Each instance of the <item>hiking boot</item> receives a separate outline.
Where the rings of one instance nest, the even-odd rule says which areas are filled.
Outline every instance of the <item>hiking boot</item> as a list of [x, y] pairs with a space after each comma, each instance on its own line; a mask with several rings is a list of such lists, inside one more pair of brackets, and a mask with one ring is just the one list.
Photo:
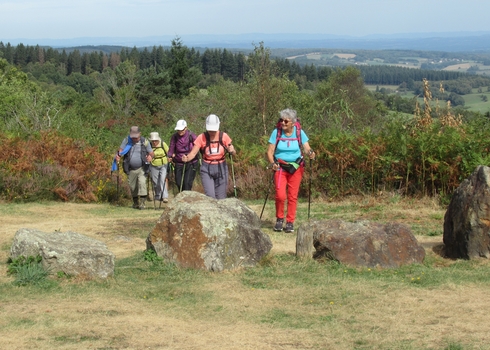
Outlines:
[[289, 222], [287, 222], [284, 230], [287, 233], [292, 233], [294, 232], [294, 228], [293, 223]]
[[275, 225], [273, 229], [275, 231], [282, 231], [283, 229], [283, 227], [284, 219], [280, 219], [278, 217]]
[[168, 198], [163, 198], [162, 202], [163, 200], [163, 203], [168, 203]]
[[135, 209], [139, 209], [139, 198], [137, 197], [133, 197], [133, 203], [132, 208]]
[[139, 208], [140, 210], [144, 210], [146, 208], [145, 203], [146, 205], [146, 197], [141, 197], [140, 199], [140, 203]]

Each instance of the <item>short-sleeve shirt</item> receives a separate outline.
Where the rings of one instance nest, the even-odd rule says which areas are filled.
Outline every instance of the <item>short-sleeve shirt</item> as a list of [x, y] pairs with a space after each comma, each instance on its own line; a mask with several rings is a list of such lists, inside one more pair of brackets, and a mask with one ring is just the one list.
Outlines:
[[[281, 159], [287, 162], [293, 162], [297, 160], [301, 155], [300, 140], [297, 139], [296, 125], [293, 129], [293, 132], [291, 136], [286, 136], [282, 130], [280, 139], [277, 144], [274, 155], [276, 159]], [[275, 145], [277, 138], [277, 128], [273, 130], [268, 142]], [[301, 145], [309, 141], [309, 140], [305, 132], [301, 129]]]
[[[225, 159], [225, 147], [228, 148], [232, 141], [228, 134], [220, 131], [215, 133], [214, 138], [210, 138], [210, 146], [206, 148], [206, 140], [205, 133], [200, 134], [195, 141], [195, 145], [198, 145], [201, 150], [204, 150], [203, 155], [203, 161], [210, 163], [222, 163]], [[223, 145], [219, 144], [219, 133], [222, 133], [222, 141]]]
[[[145, 139], [145, 145], [143, 145], [141, 141], [143, 140], [143, 138], [139, 138], [141, 139], [135, 144], [133, 144], [129, 152], [128, 153], [129, 158], [130, 156], [129, 164], [131, 169], [137, 169], [143, 166], [144, 163], [141, 157], [141, 146], [146, 147], [146, 152], [147, 154], [152, 152], [152, 148], [150, 144], [150, 142]], [[128, 138], [126, 137], [122, 142], [120, 148], [120, 149], [124, 149], [128, 143]]]

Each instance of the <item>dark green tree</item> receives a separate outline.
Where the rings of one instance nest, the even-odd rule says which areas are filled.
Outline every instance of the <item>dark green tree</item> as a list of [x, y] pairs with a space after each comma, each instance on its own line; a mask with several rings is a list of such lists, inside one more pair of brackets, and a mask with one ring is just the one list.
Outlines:
[[171, 85], [171, 95], [176, 98], [181, 98], [188, 95], [191, 87], [195, 86], [200, 79], [201, 73], [199, 69], [190, 66], [189, 49], [183, 45], [181, 39], [178, 37], [172, 41], [170, 52], [165, 63], [165, 67], [169, 73]]

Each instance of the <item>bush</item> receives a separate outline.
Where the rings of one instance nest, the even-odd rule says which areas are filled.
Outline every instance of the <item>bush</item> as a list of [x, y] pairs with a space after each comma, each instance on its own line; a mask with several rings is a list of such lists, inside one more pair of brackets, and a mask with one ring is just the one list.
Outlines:
[[0, 134], [0, 142], [7, 151], [0, 154], [0, 195], [3, 199], [21, 201], [54, 200], [80, 200], [85, 202], [98, 201], [100, 196], [107, 198], [106, 187], [110, 180], [110, 163], [106, 156], [98, 152], [96, 148], [87, 146], [83, 141], [74, 140], [54, 132], [45, 132], [29, 138], [9, 137]]

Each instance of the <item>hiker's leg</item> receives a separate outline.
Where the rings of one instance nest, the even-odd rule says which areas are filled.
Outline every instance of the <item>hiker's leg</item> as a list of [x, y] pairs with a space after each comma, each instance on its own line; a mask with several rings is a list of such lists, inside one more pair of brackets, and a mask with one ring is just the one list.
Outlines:
[[130, 170], [128, 176], [128, 182], [131, 192], [131, 194], [133, 198], [138, 197], [138, 191], [139, 193], [138, 186], [138, 175], [136, 170]]
[[210, 170], [213, 165], [205, 162], [203, 162], [201, 166], [200, 175], [201, 173], [201, 179], [205, 194], [210, 197], [215, 198], [214, 183], [214, 178], [210, 172]]
[[287, 172], [280, 169], [275, 172], [274, 176], [275, 188], [275, 198], [276, 214], [276, 218], [284, 219], [284, 207], [286, 199], [286, 192], [287, 180], [286, 176]]
[[176, 163], [175, 166], [175, 182], [179, 192], [180, 190], [180, 186], [182, 182], [182, 176], [184, 176], [183, 169], [184, 171], [184, 165], [180, 163]]
[[301, 165], [294, 174], [288, 174], [289, 178], [287, 182], [287, 213], [286, 222], [294, 223], [296, 214], [298, 196], [300, 185], [305, 168]]
[[218, 164], [217, 165], [218, 170], [218, 174], [215, 179], [215, 193], [216, 199], [224, 199], [227, 197], [228, 177], [228, 169], [227, 165], [225, 160], [225, 162]]
[[155, 200], [160, 200], [161, 196], [161, 192], [160, 187], [158, 183], [159, 171], [158, 167], [151, 166], [150, 169], [151, 180], [153, 185]]
[[194, 181], [196, 175], [197, 169], [197, 164], [199, 163], [195, 162], [197, 163], [189, 164], [186, 168], [185, 175], [184, 179], [183, 190], [192, 190], [193, 181]]
[[168, 183], [166, 183], [167, 181], [167, 172], [168, 170], [166, 165], [165, 165], [161, 167], [160, 172], [160, 181], [162, 188], [163, 192], [163, 196], [159, 199], [168, 199]]
[[139, 168], [140, 169], [135, 170], [137, 178], [138, 186], [137, 184], [138, 190], [138, 195], [141, 197], [146, 197], [147, 195], [147, 178], [145, 173], [143, 167]]

